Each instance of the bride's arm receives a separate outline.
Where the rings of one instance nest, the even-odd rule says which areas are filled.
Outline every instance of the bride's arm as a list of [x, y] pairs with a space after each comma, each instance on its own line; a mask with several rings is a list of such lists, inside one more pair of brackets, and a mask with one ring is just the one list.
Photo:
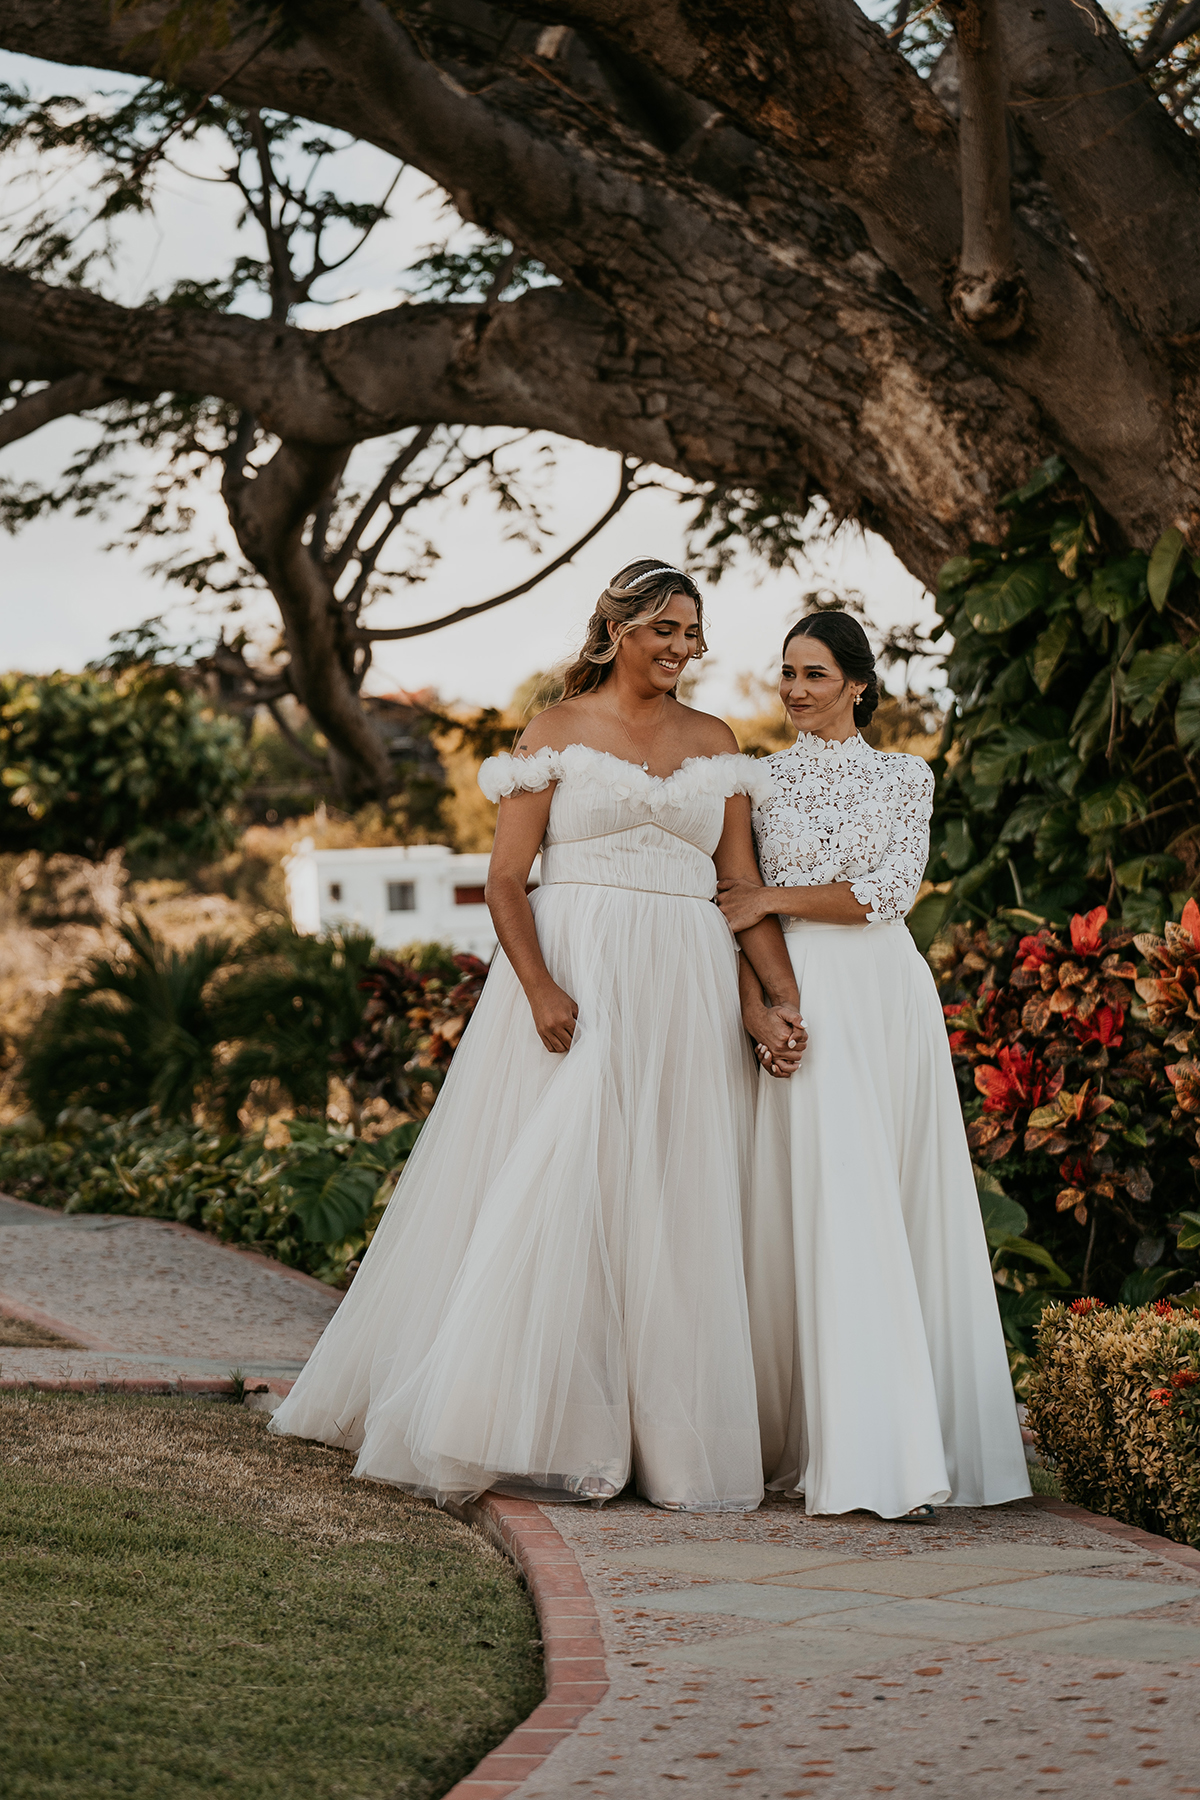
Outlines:
[[741, 933], [767, 914], [792, 916], [819, 922], [846, 924], [864, 924], [872, 909], [854, 898], [852, 884], [843, 882], [797, 887], [765, 887], [760, 883], [752, 885], [743, 881], [723, 881], [719, 887], [718, 901], [734, 932]]
[[[753, 967], [770, 1005], [797, 1007], [799, 998], [794, 972], [775, 913], [777, 909], [763, 905], [757, 918], [745, 926], [733, 925], [740, 948]], [[764, 891], [754, 849], [749, 798], [737, 793], [726, 801], [724, 827], [714, 856], [719, 888], [735, 883]]]
[[501, 800], [485, 895], [498, 938], [526, 994], [538, 1034], [547, 1050], [560, 1053], [570, 1050], [578, 1010], [574, 1001], [553, 981], [543, 959], [526, 890], [529, 872], [545, 836], [554, 784], [539, 792], [516, 792]]

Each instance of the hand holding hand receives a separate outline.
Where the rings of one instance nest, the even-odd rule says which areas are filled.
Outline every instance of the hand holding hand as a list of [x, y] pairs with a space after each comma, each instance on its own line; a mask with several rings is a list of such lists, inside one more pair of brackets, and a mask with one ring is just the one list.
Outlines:
[[732, 932], [737, 934], [755, 926], [772, 911], [769, 898], [770, 891], [759, 884], [740, 878], [729, 878], [718, 881], [717, 902]]
[[753, 1020], [747, 1019], [747, 1026], [755, 1040], [755, 1050], [764, 1069], [776, 1078], [787, 1079], [799, 1068], [809, 1038], [798, 1009], [787, 1004], [775, 1007], [756, 1009]]
[[578, 1014], [578, 1007], [567, 993], [551, 981], [528, 997], [538, 1035], [547, 1050], [556, 1053], [565, 1053], [570, 1050]]

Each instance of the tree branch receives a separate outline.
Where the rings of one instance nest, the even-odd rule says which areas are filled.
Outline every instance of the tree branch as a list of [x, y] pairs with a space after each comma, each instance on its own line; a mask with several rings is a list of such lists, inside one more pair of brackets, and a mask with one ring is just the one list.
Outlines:
[[87, 411], [113, 398], [121, 390], [100, 375], [79, 372], [53, 382], [43, 390], [22, 397], [0, 415], [0, 448], [22, 439], [58, 418]]
[[358, 628], [356, 635], [367, 642], [394, 641], [428, 634], [486, 612], [530, 592], [559, 569], [571, 561], [611, 520], [623, 507], [633, 491], [632, 484], [637, 466], [622, 459], [620, 480], [616, 496], [604, 513], [567, 549], [527, 581], [487, 600], [458, 609], [454, 612], [415, 626], [386, 629]]
[[288, 723], [277, 700], [266, 701], [268, 712], [286, 741], [307, 764], [315, 770], [326, 775], [330, 774], [328, 760], [314, 753], [303, 741]]
[[338, 549], [326, 564], [331, 584], [336, 584], [356, 551], [363, 532], [396, 483], [427, 446], [438, 426], [430, 424], [421, 428], [390, 464], [348, 528]]
[[943, 0], [943, 8], [954, 22], [961, 96], [959, 130], [962, 195], [962, 240], [957, 276], [951, 291], [951, 307], [962, 327], [989, 342], [1013, 338], [1024, 323], [1028, 292], [1015, 267], [1005, 100], [1007, 81], [1001, 40], [1000, 0]]
[[[1200, 29], [1200, 0], [1190, 0], [1168, 25], [1161, 13], [1136, 59], [1139, 68], [1147, 69], [1166, 58], [1180, 43]], [[1163, 28], [1155, 39], [1155, 32], [1161, 21]]]

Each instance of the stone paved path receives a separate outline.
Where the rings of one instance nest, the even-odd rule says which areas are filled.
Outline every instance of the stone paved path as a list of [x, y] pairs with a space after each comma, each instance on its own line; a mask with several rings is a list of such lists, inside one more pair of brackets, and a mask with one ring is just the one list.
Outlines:
[[682, 1796], [742, 1795], [759, 1800], [856, 1800], [877, 1794], [1004, 1800], [1025, 1795], [1200, 1795], [1200, 1557], [1186, 1551], [1178, 1558], [1032, 1500], [994, 1509], [946, 1509], [930, 1525], [891, 1525], [864, 1514], [808, 1519], [798, 1503], [775, 1501], [746, 1517], [676, 1517], [624, 1500], [599, 1512], [569, 1505], [543, 1508], [578, 1558], [599, 1613], [611, 1686], [576, 1731], [515, 1787], [478, 1788], [479, 1799], [561, 1800], [592, 1795], [641, 1800], [679, 1783]]
[[338, 1292], [260, 1257], [231, 1250], [200, 1233], [158, 1221], [86, 1215], [65, 1215], [10, 1200], [0, 1200], [0, 1312], [48, 1327], [80, 1348], [0, 1348], [0, 1379], [6, 1383], [40, 1378], [107, 1379], [226, 1377], [234, 1366], [257, 1376], [296, 1376], [342, 1297]]
[[[989, 1509], [945, 1509], [928, 1525], [885, 1523], [866, 1515], [808, 1519], [800, 1504], [773, 1498], [755, 1515], [679, 1516], [623, 1499], [598, 1512], [581, 1506], [524, 1507], [558, 1548], [535, 1549], [542, 1595], [591, 1594], [542, 1623], [573, 1705], [545, 1709], [547, 1729], [521, 1728], [456, 1789], [456, 1800], [649, 1799], [676, 1785], [695, 1800], [860, 1800], [883, 1793], [909, 1800], [1024, 1800], [1024, 1796], [1200, 1796], [1200, 1555], [1042, 1501]], [[341, 1296], [184, 1229], [148, 1221], [58, 1215], [0, 1199], [0, 1309], [71, 1336], [81, 1349], [0, 1349], [0, 1380], [224, 1376], [232, 1369], [285, 1379], [299, 1370]]]

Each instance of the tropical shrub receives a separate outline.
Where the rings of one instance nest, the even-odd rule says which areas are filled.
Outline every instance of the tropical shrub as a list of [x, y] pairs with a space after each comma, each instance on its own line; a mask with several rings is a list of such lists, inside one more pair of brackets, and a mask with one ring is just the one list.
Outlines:
[[139, 858], [171, 852], [207, 860], [229, 848], [236, 835], [231, 813], [249, 776], [239, 727], [233, 720], [212, 714], [200, 695], [184, 686], [178, 669], [139, 663], [122, 669], [42, 676], [0, 675], [0, 851], [71, 853], [98, 860], [116, 846]]
[[[1199, 1099], [1197, 973], [1200, 969], [1200, 908], [1189, 900], [1182, 923], [1168, 923], [1165, 938], [1130, 932], [1109, 922], [1104, 907], [1073, 917], [1064, 936], [1045, 926], [1021, 934], [1006, 916], [979, 927], [959, 925], [934, 945], [930, 955], [941, 986], [970, 1145], [977, 1162], [1029, 1212], [1035, 1237], [1078, 1290], [1134, 1303], [1195, 1280], [1197, 1173]], [[1012, 1274], [1023, 1292], [1047, 1285], [1039, 1276]]]
[[379, 1097], [398, 1109], [425, 1115], [433, 1103], [463, 1032], [482, 993], [488, 966], [472, 955], [456, 954], [440, 944], [416, 944], [394, 957], [380, 956], [364, 971], [360, 985], [368, 996], [359, 1031], [339, 1060], [351, 1092], [360, 1100]]
[[212, 1001], [213, 1030], [233, 1049], [219, 1071], [221, 1103], [227, 1123], [234, 1125], [255, 1084], [276, 1083], [297, 1113], [324, 1118], [332, 1073], [340, 1069], [345, 1047], [359, 1030], [366, 1004], [363, 985], [375, 948], [371, 933], [352, 928], [323, 937], [305, 936], [284, 922], [272, 922], [239, 947], [230, 975], [215, 988]]
[[18, 1197], [74, 1212], [119, 1214], [170, 1219], [211, 1231], [225, 1242], [250, 1246], [321, 1278], [338, 1282], [369, 1244], [390, 1193], [420, 1130], [419, 1121], [405, 1124], [373, 1142], [310, 1121], [292, 1120], [285, 1143], [268, 1147], [262, 1133], [244, 1137], [188, 1123], [162, 1123], [146, 1110], [127, 1119], [103, 1120], [86, 1109], [67, 1113], [50, 1133], [31, 1120], [0, 1129], [0, 1187]]
[[1036, 1373], [1029, 1391], [1027, 1420], [1042, 1458], [1056, 1473], [1064, 1499], [1200, 1548], [1200, 1308], [1181, 1308], [1164, 1299], [1148, 1306], [1111, 1308], [1089, 1297], [1047, 1307], [1039, 1326]]
[[929, 879], [946, 889], [922, 900], [911, 922], [924, 949], [940, 925], [967, 912], [986, 918], [1011, 905], [1064, 924], [1068, 913], [1106, 903], [1133, 929], [1159, 931], [1193, 890], [1200, 872], [1200, 643], [1194, 628], [1200, 560], [1186, 557], [1181, 533], [1170, 529], [1148, 556], [1118, 542], [1089, 495], [1059, 458], [1052, 456], [1027, 485], [1000, 503], [1008, 526], [999, 545], [976, 543], [944, 566], [938, 582], [939, 635], [953, 634], [943, 676], [954, 697], [934, 766], [937, 784]]
[[45, 1007], [25, 1048], [21, 1081], [30, 1104], [46, 1127], [66, 1108], [88, 1107], [106, 1115], [121, 1115], [153, 1106], [163, 1120], [190, 1117], [194, 1103], [214, 1079], [220, 1032], [214, 1024], [210, 999], [212, 978], [229, 963], [233, 945], [225, 938], [203, 938], [186, 951], [173, 950], [156, 937], [142, 919], [133, 916], [120, 927], [121, 953], [99, 955]]

